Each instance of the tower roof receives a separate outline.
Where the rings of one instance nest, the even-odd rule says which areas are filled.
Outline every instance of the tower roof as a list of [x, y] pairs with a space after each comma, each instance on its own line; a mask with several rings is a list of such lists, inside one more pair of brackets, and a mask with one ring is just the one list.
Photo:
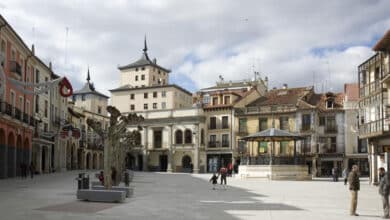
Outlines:
[[95, 90], [94, 84], [90, 82], [90, 74], [89, 69], [88, 67], [87, 77], [87, 81], [81, 89], [74, 92], [73, 93], [74, 95], [91, 94], [92, 94], [103, 97], [108, 99], [109, 97]]
[[141, 58], [134, 62], [127, 65], [121, 66], [118, 67], [119, 70], [123, 70], [133, 68], [148, 66], [148, 65], [151, 66], [161, 69], [168, 73], [171, 72], [170, 70], [160, 66], [156, 63], [150, 60], [148, 55], [147, 52], [148, 48], [147, 47], [146, 35], [144, 41], [144, 43], [143, 54], [142, 52]]

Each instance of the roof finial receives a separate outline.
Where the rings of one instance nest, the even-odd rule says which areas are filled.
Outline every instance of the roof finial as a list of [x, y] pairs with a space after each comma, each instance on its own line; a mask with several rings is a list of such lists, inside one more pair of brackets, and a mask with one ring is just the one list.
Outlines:
[[146, 35], [145, 33], [144, 44], [144, 49], [143, 50], [145, 54], [147, 51], [147, 44], [146, 39]]
[[89, 67], [88, 65], [87, 78], [88, 83], [90, 80], [90, 74]]

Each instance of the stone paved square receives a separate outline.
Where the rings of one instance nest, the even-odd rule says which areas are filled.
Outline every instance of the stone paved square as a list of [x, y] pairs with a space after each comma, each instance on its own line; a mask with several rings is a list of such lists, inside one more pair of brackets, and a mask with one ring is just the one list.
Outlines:
[[311, 181], [300, 182], [292, 181], [272, 181], [257, 179], [246, 179], [228, 178], [228, 186], [226, 190], [218, 186], [218, 190], [212, 190], [212, 186], [208, 181], [210, 174], [176, 174], [137, 172], [131, 185], [134, 189], [134, 196], [119, 204], [93, 203], [77, 201], [75, 196], [76, 186], [75, 178], [78, 172], [64, 172], [38, 176], [33, 179], [10, 179], [0, 180], [0, 207], [1, 219], [29, 219], [33, 220], [50, 219], [173, 219], [274, 219], [378, 219], [382, 213], [380, 198], [377, 193], [377, 187], [369, 186], [367, 180], [362, 180], [362, 187], [359, 195], [358, 212], [361, 216], [357, 217], [348, 216], [349, 192], [342, 182], [333, 183], [328, 179], [318, 179]]

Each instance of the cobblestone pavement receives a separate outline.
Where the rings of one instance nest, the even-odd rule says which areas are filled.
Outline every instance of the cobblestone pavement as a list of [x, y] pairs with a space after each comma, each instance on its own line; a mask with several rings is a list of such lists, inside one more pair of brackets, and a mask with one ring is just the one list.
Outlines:
[[[171, 219], [293, 219], [353, 219], [357, 217], [348, 217], [349, 192], [341, 182], [335, 183], [328, 181], [295, 182], [287, 181], [269, 181], [254, 179], [244, 180], [232, 178], [228, 178], [228, 186], [226, 190], [219, 186], [217, 190], [213, 190], [211, 184], [207, 182], [211, 175], [201, 174], [197, 175], [156, 173], [136, 173], [131, 186], [135, 188], [133, 198], [127, 199], [125, 203], [115, 204], [83, 202], [76, 200], [75, 193], [77, 186], [75, 179], [78, 172], [66, 172], [37, 176], [33, 179], [8, 179], [0, 180], [0, 220], [29, 219], [33, 220], [50, 219]], [[378, 219], [381, 213], [380, 202], [376, 187], [368, 186], [367, 182], [363, 181], [358, 205], [359, 219]]]

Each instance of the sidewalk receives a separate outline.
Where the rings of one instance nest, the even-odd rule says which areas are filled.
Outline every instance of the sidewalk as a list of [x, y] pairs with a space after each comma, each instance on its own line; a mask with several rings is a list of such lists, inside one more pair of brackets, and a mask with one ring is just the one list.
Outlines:
[[[264, 210], [254, 211], [232, 210], [227, 212], [239, 219], [260, 219], [264, 220], [273, 219], [298, 219], [302, 220], [311, 219], [326, 219], [330, 220], [345, 219], [377, 219], [382, 216], [381, 198], [378, 193], [378, 188], [374, 186], [369, 186], [367, 178], [362, 178], [361, 183], [361, 190], [359, 193], [357, 212], [361, 215], [357, 217], [348, 216], [349, 212], [350, 194], [347, 186], [344, 185], [343, 181], [333, 182], [329, 179], [325, 178], [314, 179], [313, 181], [271, 181], [263, 179], [242, 179], [234, 178], [228, 178], [228, 183], [229, 187], [237, 187], [262, 196], [255, 197], [255, 199], [260, 200], [265, 203], [272, 203], [289, 205], [302, 209], [302, 211], [286, 211]], [[193, 174], [192, 176], [208, 181], [211, 175], [209, 174]]]

